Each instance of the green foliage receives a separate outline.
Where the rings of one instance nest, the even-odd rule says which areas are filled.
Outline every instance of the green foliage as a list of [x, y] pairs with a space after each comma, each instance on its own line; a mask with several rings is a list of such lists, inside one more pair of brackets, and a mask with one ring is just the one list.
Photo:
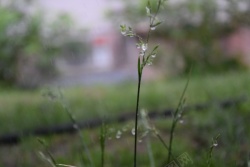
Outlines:
[[[226, 2], [229, 6], [224, 8], [221, 4], [217, 4], [216, 1], [196, 1], [186, 1], [175, 6], [169, 6], [166, 11], [167, 11], [167, 15], [164, 24], [166, 28], [160, 30], [159, 34], [164, 35], [166, 38], [174, 41], [177, 52], [182, 55], [185, 63], [185, 67], [184, 72], [188, 72], [188, 70], [193, 62], [195, 62], [195, 72], [201, 74], [207, 71], [217, 72], [231, 69], [240, 68], [241, 64], [239, 60], [236, 55], [232, 56], [220, 45], [220, 40], [228, 35], [241, 26], [249, 25], [248, 19], [242, 20], [241, 22], [237, 22], [238, 18], [240, 18], [250, 12], [250, 6], [245, 5], [248, 7], [245, 11], [238, 10], [236, 4], [231, 1]], [[223, 13], [224, 17], [220, 16], [221, 13]], [[233, 17], [236, 13], [238, 17]], [[235, 9], [237, 10], [232, 11], [231, 9]], [[245, 3], [249, 3], [246, 0]]]
[[[226, 49], [222, 47], [221, 40], [229, 35], [242, 26], [245, 27], [249, 27], [250, 23], [248, 17], [250, 13], [250, 2], [247, 0], [242, 0], [238, 1], [234, 0], [223, 1], [221, 2], [213, 0], [209, 1], [203, 0], [185, 0], [187, 1], [170, 2], [166, 4], [159, 15], [159, 19], [163, 20], [162, 24], [157, 31], [153, 34], [154, 38], [164, 40], [170, 43], [170, 48], [175, 52], [169, 53], [166, 51], [162, 53], [159, 59], [163, 59], [167, 56], [177, 58], [179, 54], [184, 62], [184, 66], [181, 70], [185, 73], [188, 73], [192, 63], [195, 61], [194, 72], [201, 74], [207, 71], [212, 72], [219, 72], [231, 69], [237, 69], [242, 68], [243, 65], [240, 61], [238, 55], [229, 55]], [[137, 25], [145, 21], [145, 6], [148, 0], [139, 0], [136, 4], [128, 5], [130, 2], [124, 2], [127, 6], [124, 11], [114, 15], [112, 19], [118, 19], [116, 17], [127, 19], [133, 24]], [[154, 7], [152, 11], [155, 11], [156, 1], [150, 1]], [[138, 28], [139, 34], [144, 32]]]
[[[108, 166], [130, 166], [132, 157], [130, 147], [130, 141], [134, 140], [134, 166], [137, 166], [137, 161], [142, 166], [147, 166], [151, 161], [151, 166], [165, 166], [178, 159], [184, 150], [189, 159], [184, 159], [176, 164], [190, 162], [193, 166], [208, 167], [212, 166], [212, 156], [216, 157], [216, 166], [246, 166], [248, 159], [242, 156], [242, 154], [246, 155], [249, 148], [249, 136], [250, 132], [247, 124], [249, 115], [248, 111], [249, 105], [249, 100], [242, 104], [235, 104], [229, 108], [225, 109], [212, 104], [199, 113], [190, 111], [186, 115], [184, 105], [186, 102], [186, 95], [189, 103], [205, 101], [219, 97], [232, 97], [250, 91], [249, 82], [249, 72], [228, 74], [224, 76], [203, 76], [203, 78], [192, 78], [192, 82], [188, 91], [189, 80], [183, 79], [168, 81], [168, 87], [165, 82], [161, 83], [151, 83], [144, 85], [145, 89], [144, 93], [140, 93], [141, 81], [144, 67], [151, 64], [158, 50], [158, 46], [156, 46], [149, 52], [148, 46], [150, 33], [161, 23], [156, 18], [162, 0], [159, 0], [156, 15], [152, 14], [152, 9], [150, 1], [146, 8], [147, 15], [150, 19], [149, 29], [146, 40], [139, 36], [132, 28], [125, 25], [120, 25], [121, 32], [124, 36], [135, 37], [140, 41], [136, 45], [140, 50], [138, 57], [138, 83], [135, 118], [135, 126], [128, 130], [129, 126], [125, 125], [126, 131], [119, 125], [115, 124], [113, 129], [117, 143], [110, 143], [109, 129], [104, 124], [101, 128], [101, 135], [97, 136], [100, 132], [96, 129], [84, 130], [84, 134], [91, 136], [85, 140], [82, 132], [78, 126], [77, 121], [80, 117], [77, 113], [83, 114], [82, 118], [90, 117], [91, 114], [95, 115], [94, 109], [97, 115], [106, 114], [110, 119], [113, 113], [118, 111], [123, 112], [127, 106], [127, 111], [132, 110], [134, 106], [134, 99], [130, 97], [135, 97], [134, 90], [130, 90], [133, 86], [118, 87], [119, 92], [108, 97], [105, 93], [109, 87], [96, 87], [91, 91], [85, 94], [84, 98], [79, 97], [79, 88], [74, 91], [69, 97], [73, 97], [71, 103], [74, 107], [78, 107], [74, 115], [63, 98], [62, 94], [59, 90], [58, 94], [50, 91], [44, 94], [50, 99], [55, 101], [56, 105], [52, 107], [51, 111], [55, 110], [58, 103], [60, 103], [58, 111], [65, 110], [67, 115], [71, 120], [80, 137], [80, 147], [74, 140], [74, 134], [67, 137], [71, 146], [77, 147], [77, 149], [68, 151], [65, 141], [58, 146], [60, 151], [58, 156], [51, 152], [49, 146], [40, 139], [40, 143], [44, 146], [46, 154], [40, 154], [43, 158], [53, 166], [71, 166], [63, 164], [65, 160], [61, 154], [75, 162], [71, 164], [85, 165], [85, 159], [84, 155], [81, 162], [75, 154], [81, 152], [82, 155], [86, 153], [89, 155], [90, 166], [104, 166], [104, 155], [106, 157], [105, 162]], [[178, 106], [173, 114], [171, 119], [165, 118], [155, 121], [153, 125], [148, 121], [146, 111], [142, 110], [141, 114], [142, 120], [138, 120], [139, 112], [139, 102], [140, 98], [144, 107], [157, 109], [161, 105], [166, 108], [170, 104], [178, 102]], [[30, 103], [31, 99], [37, 101], [42, 99], [30, 98], [25, 99], [22, 93], [22, 98], [19, 102], [18, 109], [22, 110], [22, 105], [30, 107], [32, 105], [26, 105], [22, 102]], [[213, 133], [219, 133], [222, 140], [218, 146], [218, 136], [212, 140], [212, 146], [207, 142]], [[26, 112], [19, 115], [18, 119], [23, 127], [22, 114], [29, 118], [32, 117]], [[45, 105], [48, 112], [49, 106], [38, 103], [38, 107], [39, 111], [44, 111]], [[152, 134], [157, 138], [152, 144], [152, 148], [148, 140]], [[59, 115], [52, 118], [54, 125], [62, 114], [60, 111]], [[30, 118], [35, 122], [42, 119], [39, 114], [39, 117]], [[27, 50], [32, 53], [36, 49], [35, 45]], [[137, 141], [138, 132], [142, 132], [142, 137]], [[165, 137], [169, 137], [169, 145], [166, 145]], [[29, 166], [27, 162], [23, 161], [21, 165]], [[140, 145], [140, 155], [136, 152]], [[180, 128], [176, 129], [177, 124], [181, 123]], [[101, 154], [99, 149], [98, 141], [100, 142], [101, 150]], [[3, 101], [8, 102], [8, 98], [3, 98]], [[69, 152], [62, 151], [62, 146]], [[166, 160], [166, 149], [168, 152], [168, 158]], [[66, 120], [63, 116], [59, 121]], [[183, 92], [182, 90], [184, 83], [186, 83]], [[159, 122], [162, 123], [162, 127], [158, 126]], [[85, 149], [91, 146], [92, 150]], [[32, 112], [34, 115], [34, 110], [26, 110]], [[141, 128], [140, 122], [145, 127]], [[93, 102], [89, 99], [93, 96]], [[82, 112], [83, 108], [88, 112]], [[225, 163], [225, 157], [229, 159]], [[55, 137], [56, 143], [59, 138]], [[215, 146], [219, 149], [214, 151]], [[23, 151], [21, 156], [25, 157]], [[147, 159], [147, 152], [150, 160]], [[6, 127], [1, 127], [4, 131]], [[148, 134], [149, 130], [153, 133]], [[208, 45], [211, 43], [202, 43]], [[4, 107], [6, 111], [9, 108]], [[6, 97], [10, 95], [8, 92]], [[9, 103], [13, 105], [13, 101]], [[143, 132], [147, 132], [145, 136]], [[160, 128], [155, 129], [156, 126]], [[153, 160], [157, 157], [156, 161]]]
[[155, 14], [151, 13], [152, 9], [152, 7], [150, 1], [148, 1], [148, 3], [146, 7], [146, 11], [147, 15], [149, 18], [149, 30], [147, 34], [147, 38], [145, 39], [144, 39], [135, 33], [131, 27], [126, 28], [128, 27], [125, 25], [120, 25], [121, 34], [125, 36], [134, 37], [138, 38], [139, 43], [136, 43], [137, 48], [140, 49], [139, 55], [138, 58], [137, 71], [138, 75], [138, 79], [137, 96], [136, 103], [135, 120], [135, 125], [134, 130], [135, 128], [134, 147], [134, 159], [133, 161], [134, 167], [138, 166], [137, 165], [137, 154], [138, 132], [138, 123], [139, 109], [140, 93], [141, 81], [144, 67], [147, 65], [152, 65], [153, 59], [156, 57], [158, 46], [155, 46], [152, 51], [148, 53], [148, 44], [150, 36], [151, 31], [155, 30], [157, 26], [161, 24], [162, 23], [156, 19], [157, 15], [162, 4], [162, 0], [158, 0], [160, 1], [157, 1], [157, 9], [155, 12]]
[[87, 49], [83, 49], [84, 43], [79, 35], [79, 31], [74, 32], [74, 34], [71, 33], [70, 25], [73, 24], [71, 20], [67, 15], [63, 15], [58, 18], [52, 23], [47, 23], [43, 16], [42, 12], [33, 12], [28, 9], [35, 8], [34, 3], [36, 1], [25, 1], [27, 0], [15, 1], [14, 0], [0, 4], [0, 82], [4, 82], [10, 85], [15, 85], [23, 87], [37, 87], [42, 81], [50, 78], [56, 76], [57, 72], [53, 61], [56, 56], [65, 56], [69, 57], [69, 55], [79, 56]]
[[[0, 102], [2, 111], [0, 114], [0, 122], [4, 125], [0, 127], [1, 132], [4, 133], [11, 132], [11, 130], [19, 132], [30, 127], [38, 127], [44, 124], [48, 125], [59, 124], [66, 122], [69, 120], [67, 113], [63, 112], [63, 108], [58, 102], [54, 102], [53, 97], [43, 96], [40, 90], [34, 91], [11, 90], [1, 89]], [[80, 87], [74, 88], [66, 88], [64, 91], [64, 95], [67, 101], [70, 105], [71, 110], [77, 119], [77, 120], [94, 118], [95, 117], [112, 116], [125, 112], [133, 112], [135, 103], [134, 101], [136, 95], [134, 85], [135, 84], [131, 83], [127, 85], [96, 86], [85, 88]], [[249, 72], [234, 72], [234, 73], [211, 75], [213, 74], [206, 75], [202, 78], [198, 76], [193, 77], [187, 91], [188, 97], [186, 104], [187, 105], [202, 103], [216, 99], [222, 99], [241, 95], [250, 93], [250, 88], [249, 84], [250, 80], [249, 76]], [[165, 80], [146, 83], [144, 82], [141, 97], [141, 105], [149, 111], [152, 110], [162, 110], [170, 107], [173, 108], [179, 100], [181, 94], [181, 90], [185, 84], [187, 78], [181, 77], [182, 78], [163, 81]], [[119, 98], [121, 93], [123, 94], [123, 98]], [[246, 105], [244, 111], [250, 106]]]
[[[174, 155], [178, 156], [184, 152], [188, 152], [195, 163], [193, 166], [206, 167], [206, 160], [211, 138], [215, 135], [220, 134], [218, 145], [213, 152], [213, 163], [217, 166], [221, 166], [234, 167], [236, 162], [242, 164], [246, 161], [250, 134], [248, 121], [249, 119], [249, 101], [243, 104], [224, 110], [211, 103], [208, 109], [202, 111], [184, 112], [183, 118], [184, 124], [179, 124], [175, 131], [174, 143]], [[3, 109], [0, 115], [1, 129], [1, 134], [12, 132], [18, 132], [22, 133], [24, 129], [31, 129], [46, 125], [50, 126], [69, 122], [68, 114], [64, 112], [62, 107], [58, 102], [53, 100], [53, 96], [46, 98], [42, 96], [40, 91], [34, 91], [26, 92], [19, 90], [1, 90], [0, 101], [1, 108]], [[64, 96], [67, 102], [70, 106], [72, 112], [78, 121], [82, 121], [97, 117], [103, 118], [103, 116], [110, 118], [118, 114], [134, 111], [135, 90], [134, 83], [127, 85], [113, 85], [88, 87], [68, 88], [64, 89]], [[235, 73], [203, 75], [203, 77], [197, 76], [192, 77], [187, 91], [186, 100], [186, 106], [199, 103], [239, 96], [243, 94], [249, 94], [250, 90], [249, 81], [250, 83], [249, 72], [235, 72]], [[184, 77], [174, 79], [150, 82], [143, 83], [141, 98], [141, 105], [149, 111], [154, 110], [162, 111], [163, 109], [175, 107], [180, 98], [181, 92], [187, 81]], [[123, 124], [109, 124], [107, 128], [113, 128], [117, 131], [111, 134], [113, 139], [110, 139], [108, 135], [105, 144], [105, 166], [129, 166], [133, 157], [131, 153], [132, 149], [133, 136], [131, 134], [132, 122], [128, 122]], [[77, 135], [70, 134], [68, 135], [52, 136], [44, 139], [50, 144], [49, 148], [56, 161], [59, 163], [69, 164], [77, 166], [82, 163], [80, 153], [82, 146], [81, 141]], [[45, 163], [41, 163], [36, 155], [37, 151], [42, 150], [39, 145], [32, 144], [32, 140], [37, 143], [34, 139], [23, 138], [22, 143], [14, 147], [4, 147], [0, 149], [0, 166], [9, 166], [6, 164], [25, 164], [25, 166], [49, 166]], [[93, 160], [95, 166], [101, 166], [100, 158], [101, 154], [99, 140], [100, 142], [100, 128], [94, 129], [84, 129], [85, 142], [90, 149]], [[159, 140], [154, 136], [147, 136], [150, 137], [153, 156], [155, 159], [155, 166], [162, 166], [166, 165], [167, 151]], [[151, 124], [155, 125], [162, 136], [163, 140], [168, 138], [171, 126], [171, 119], [163, 117], [162, 119], [150, 120]], [[143, 138], [139, 146], [140, 153], [138, 157], [138, 162], [142, 166], [149, 166], [149, 161], [148, 154], [145, 148], [146, 138]], [[123, 132], [120, 139], [116, 139], [115, 134], [119, 129]], [[122, 126], [131, 125], [126, 132], [122, 131]], [[6, 151], [13, 156], [6, 158]], [[123, 94], [123, 98], [120, 98], [120, 94]], [[10, 162], [6, 161], [11, 158]]]

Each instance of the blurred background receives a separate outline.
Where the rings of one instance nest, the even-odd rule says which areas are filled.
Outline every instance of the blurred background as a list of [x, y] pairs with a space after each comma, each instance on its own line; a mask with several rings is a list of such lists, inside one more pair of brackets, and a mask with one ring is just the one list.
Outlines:
[[[62, 0], [0, 0], [0, 136], [0, 166], [48, 166], [39, 156], [37, 152], [43, 149], [33, 135], [35, 128], [48, 128], [70, 123], [70, 118], [65, 110], [69, 110], [75, 116], [77, 121], [82, 122], [92, 119], [101, 119], [114, 118], [122, 113], [133, 113], [135, 107], [137, 75], [137, 60], [139, 51], [136, 47], [137, 39], [122, 36], [119, 29], [120, 24], [125, 24], [132, 27], [135, 32], [142, 37], [146, 39], [149, 28], [149, 20], [146, 13], [147, 0], [95, 0], [91, 1], [77, 0], [72, 1]], [[216, 153], [217, 166], [247, 166], [250, 158], [250, 149], [249, 145], [250, 133], [248, 124], [250, 103], [248, 99], [250, 88], [249, 84], [250, 52], [250, 0], [167, 0], [161, 8], [157, 18], [162, 21], [161, 25], [151, 32], [149, 48], [160, 45], [157, 56], [151, 66], [147, 66], [143, 74], [143, 81], [141, 99], [141, 107], [147, 110], [160, 112], [167, 109], [176, 107], [187, 80], [189, 71], [193, 66], [190, 78], [190, 83], [186, 96], [186, 105], [207, 104], [203, 112], [197, 112], [195, 108], [188, 112], [177, 133], [181, 136], [177, 141], [181, 143], [176, 145], [176, 153], [188, 152], [197, 166], [202, 166], [202, 160], [205, 156], [212, 137], [221, 134], [221, 145]], [[133, 120], [109, 125], [108, 130], [112, 139], [107, 141], [107, 166], [132, 166], [132, 157], [126, 155], [133, 149], [132, 136], [124, 127], [128, 129], [133, 129]], [[49, 147], [57, 160], [63, 163], [80, 166], [88, 162], [86, 156], [82, 163], [79, 153], [79, 140], [76, 134], [52, 135], [44, 137], [49, 142]], [[87, 144], [93, 157], [95, 166], [100, 166], [100, 148], [93, 143], [98, 142], [99, 127], [83, 129]], [[171, 119], [162, 117], [153, 122], [163, 134], [167, 142]], [[156, 166], [163, 165], [167, 152], [160, 149], [160, 143], [157, 141], [152, 144], [152, 151], [155, 156], [160, 155], [155, 160]], [[145, 144], [141, 144], [140, 149], [142, 153], [140, 163], [146, 166], [149, 162], [143, 160], [149, 151]], [[15, 140], [8, 137], [16, 135], [20, 137], [21, 143], [16, 144]], [[152, 12], [156, 11], [158, 1], [152, 1]], [[229, 102], [229, 108], [221, 108], [221, 101]], [[116, 137], [118, 132], [125, 135], [122, 139]], [[15, 145], [6, 145], [7, 141], [13, 140]], [[112, 158], [116, 153], [121, 154], [121, 158]], [[185, 133], [188, 128], [190, 133]]]
[[[1, 83], [6, 83], [20, 87], [31, 88], [48, 83], [54, 82], [63, 85], [72, 85], [96, 82], [115, 82], [123, 80], [136, 78], [135, 66], [137, 51], [135, 47], [135, 39], [123, 38], [119, 32], [119, 25], [125, 23], [135, 28], [136, 32], [143, 37], [147, 34], [148, 21], [145, 12], [146, 1], [131, 2], [127, 1], [96, 1], [90, 2], [76, 1], [72, 2], [42, 1], [25, 1], [15, 2], [2, 0], [1, 5], [1, 30], [1, 79]], [[219, 0], [210, 2], [196, 1], [187, 1], [168, 2], [158, 17], [164, 22], [159, 29], [152, 34], [152, 45], [161, 43], [159, 55], [155, 62], [155, 66], [150, 69], [160, 71], [152, 75], [167, 77], [187, 73], [191, 63], [195, 61], [195, 73], [216, 72], [249, 67], [249, 49], [248, 45], [250, 36], [249, 27], [249, 1], [233, 1]]]

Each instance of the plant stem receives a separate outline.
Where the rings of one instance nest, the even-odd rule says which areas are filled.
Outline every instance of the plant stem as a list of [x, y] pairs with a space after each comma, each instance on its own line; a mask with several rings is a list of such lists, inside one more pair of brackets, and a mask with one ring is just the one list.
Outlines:
[[46, 154], [50, 157], [45, 159], [50, 163], [51, 166], [56, 167], [57, 165], [57, 163], [53, 156], [50, 152], [48, 148], [48, 147], [44, 141], [39, 138], [37, 138], [38, 142], [45, 148]]
[[100, 139], [101, 153], [101, 167], [104, 167], [105, 160], [104, 156], [105, 158], [105, 147], [106, 133], [106, 127], [104, 123], [103, 122], [101, 129]]
[[155, 163], [153, 154], [152, 149], [150, 138], [147, 138], [146, 140], [146, 144], [149, 158], [150, 163], [150, 167], [155, 167]]
[[135, 121], [135, 130], [134, 145], [134, 167], [138, 166], [137, 165], [137, 135], [138, 137], [137, 132], [138, 123], [139, 107], [140, 94], [141, 80], [142, 72], [141, 74], [142, 69], [141, 71], [138, 71], [138, 81], [137, 96], [136, 108]]
[[179, 119], [178, 118], [178, 114], [182, 107], [183, 107], [184, 97], [185, 94], [187, 90], [189, 84], [191, 72], [192, 70], [192, 66], [194, 65], [192, 65], [190, 70], [189, 72], [188, 79], [185, 86], [181, 96], [177, 107], [173, 115], [173, 120], [170, 133], [169, 148], [169, 152], [168, 156], [167, 163], [170, 163], [170, 160], [172, 153], [173, 138], [176, 125], [177, 124]]
[[90, 153], [90, 152], [85, 142], [84, 137], [73, 114], [72, 114], [63, 97], [63, 95], [60, 91], [61, 100], [59, 101], [62, 107], [63, 107], [70, 119], [73, 124], [73, 128], [76, 130], [81, 141], [81, 144], [84, 150], [82, 150], [82, 159], [81, 157], [82, 164], [85, 164], [84, 155], [85, 152], [87, 155], [87, 157], [91, 166], [92, 167], [94, 166]]
[[170, 157], [172, 154], [172, 147], [173, 135], [175, 128], [176, 122], [175, 119], [172, 125], [170, 135], [169, 146], [168, 150], [169, 150], [168, 156], [167, 163], [170, 163]]
[[211, 165], [212, 154], [215, 147], [217, 147], [218, 144], [217, 141], [220, 135], [219, 133], [215, 138], [215, 140], [213, 137], [212, 142], [212, 143], [209, 150], [208, 154], [207, 163], [207, 167], [210, 167]]

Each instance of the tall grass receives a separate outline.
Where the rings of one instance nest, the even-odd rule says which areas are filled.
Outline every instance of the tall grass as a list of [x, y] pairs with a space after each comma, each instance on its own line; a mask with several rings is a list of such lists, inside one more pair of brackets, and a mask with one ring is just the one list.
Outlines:
[[146, 7], [146, 11], [147, 15], [149, 18], [149, 26], [148, 30], [147, 37], [145, 40], [134, 32], [132, 28], [125, 25], [121, 25], [120, 27], [122, 35], [131, 37], [135, 37], [138, 39], [139, 43], [136, 44], [137, 48], [140, 49], [137, 67], [138, 77], [137, 96], [136, 100], [135, 119], [135, 124], [134, 151], [134, 155], [133, 166], [136, 167], [137, 165], [137, 155], [138, 129], [138, 125], [139, 109], [140, 95], [141, 81], [143, 73], [143, 70], [146, 65], [152, 65], [152, 60], [156, 57], [158, 46], [155, 46], [151, 52], [148, 52], [148, 45], [150, 37], [150, 33], [157, 28], [157, 26], [161, 24], [161, 22], [156, 18], [160, 8], [162, 4], [162, 0], [158, 0], [157, 8], [154, 15], [152, 9], [150, 2], [151, 1], [148, 1], [148, 5]]
[[[160, 24], [157, 18], [157, 15], [163, 2], [162, 0], [158, 0], [157, 9], [153, 12], [149, 0], [146, 10], [147, 15], [149, 18], [149, 25], [146, 40], [136, 34], [131, 27], [124, 25], [120, 25], [121, 33], [125, 36], [134, 37], [138, 39], [138, 43], [136, 45], [139, 50], [137, 69], [138, 74], [137, 91], [131, 95], [122, 94], [121, 92], [109, 98], [113, 100], [122, 95], [124, 96], [123, 99], [129, 99], [128, 97], [136, 96], [135, 110], [134, 117], [133, 159], [126, 159], [135, 167], [140, 166], [138, 162], [138, 139], [139, 133], [138, 129], [139, 123], [140, 106], [144, 106], [149, 107], [151, 105], [152, 108], [158, 106], [159, 103], [164, 103], [166, 108], [167, 99], [161, 100], [159, 99], [165, 96], [160, 95], [157, 99], [157, 103], [152, 102], [156, 96], [150, 98], [152, 103], [148, 106], [148, 101], [143, 103], [144, 99], [141, 95], [141, 89], [143, 70], [148, 65], [152, 65], [154, 59], [157, 53], [158, 45], [154, 47], [151, 51], [148, 50], [148, 46], [150, 35]], [[190, 76], [189, 76], [183, 90], [180, 90], [180, 86], [176, 88], [175, 93], [170, 96], [174, 102], [178, 101], [178, 106], [172, 114], [172, 121], [169, 121], [170, 128], [167, 134], [162, 135], [158, 129], [156, 129], [156, 125], [150, 123], [145, 113], [141, 112], [141, 121], [143, 122], [145, 129], [155, 135], [159, 142], [165, 149], [165, 155], [164, 165], [167, 165], [174, 161], [180, 166], [176, 156], [178, 151], [175, 151], [174, 143], [177, 139], [175, 138], [176, 128], [178, 123], [182, 123], [185, 102], [185, 94], [189, 92], [194, 101], [201, 100], [207, 100], [211, 98], [209, 95], [204, 98], [199, 90], [199, 86], [203, 86], [209, 84], [205, 86], [209, 87], [210, 77], [201, 82], [195, 82], [196, 78], [192, 79], [194, 86], [190, 88], [193, 91], [188, 91], [189, 82]], [[60, 105], [60, 109], [65, 109], [66, 117], [70, 118], [72, 125], [78, 133], [81, 143], [82, 150], [81, 165], [94, 167], [96, 164], [92, 157], [87, 145], [86, 140], [77, 124], [77, 117], [67, 105], [65, 100], [62, 98], [62, 94], [59, 91], [59, 96], [49, 93], [46, 95], [51, 99], [57, 99], [56, 103]], [[107, 141], [107, 128], [105, 124], [103, 124], [100, 130], [99, 136], [100, 156], [100, 166], [104, 167], [107, 163], [109, 158], [106, 153], [106, 149], [108, 148]], [[213, 80], [213, 85], [220, 86], [222, 93], [224, 89], [234, 89], [232, 95], [234, 95], [239, 85], [246, 86], [247, 90], [243, 90], [249, 92], [250, 88], [246, 83], [237, 82], [234, 78], [230, 78], [226, 78], [227, 81], [223, 81], [224, 79]], [[48, 156], [48, 157], [42, 153], [41, 155], [52, 167], [61, 166], [73, 167], [70, 165], [63, 164], [57, 162], [53, 155], [49, 150], [47, 145], [41, 140], [38, 141], [45, 147], [45, 152]], [[212, 165], [212, 157], [214, 149], [218, 145], [217, 141], [219, 136], [212, 140], [212, 145], [209, 146], [209, 150], [206, 159], [202, 160], [202, 166], [211, 167]], [[151, 143], [150, 136], [146, 140], [147, 151], [149, 159], [150, 166], [155, 167], [157, 163], [154, 154], [154, 144]], [[94, 90], [97, 94], [97, 99], [102, 99], [105, 95], [103, 88], [99, 88], [102, 91]], [[149, 86], [145, 85], [148, 90], [148, 97], [152, 96], [152, 92], [157, 90], [149, 88], [155, 83], [149, 83]], [[126, 103], [124, 101], [120, 102], [115, 101], [113, 105], [113, 112], [118, 110], [117, 105]], [[216, 94], [217, 88], [216, 91], [214, 87], [206, 89], [201, 89], [208, 92], [211, 94]], [[224, 84], [228, 81], [233, 81], [236, 84], [228, 88]], [[157, 82], [156, 85], [161, 92], [163, 90], [162, 87], [166, 87], [165, 82], [161, 86]], [[173, 91], [172, 88], [181, 82], [175, 81], [171, 86], [169, 92]], [[73, 101], [78, 100], [79, 96], [73, 97]], [[200, 139], [202, 132], [198, 132], [198, 138]], [[94, 103], [88, 104], [92, 107], [97, 107], [90, 105], [95, 105], [96, 101]], [[177, 101], [177, 96], [181, 95], [181, 97]], [[166, 142], [165, 137], [168, 137], [168, 142]], [[87, 154], [87, 162], [84, 155]], [[131, 109], [132, 105], [127, 107]], [[173, 81], [169, 81], [170, 85]], [[180, 83], [183, 84], [184, 80]], [[130, 90], [131, 86], [127, 89]], [[248, 76], [248, 73], [244, 75]], [[106, 107], [110, 109], [110, 106]], [[76, 91], [78, 94], [78, 89]], [[82, 102], [82, 98], [80, 102], [78, 103]]]

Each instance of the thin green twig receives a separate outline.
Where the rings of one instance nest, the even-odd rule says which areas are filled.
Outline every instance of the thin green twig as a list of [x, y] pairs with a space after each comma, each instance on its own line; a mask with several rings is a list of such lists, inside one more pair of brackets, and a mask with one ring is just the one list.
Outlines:
[[134, 145], [134, 167], [138, 166], [137, 165], [137, 135], [138, 137], [137, 131], [138, 123], [139, 107], [140, 94], [141, 80], [142, 72], [139, 67], [138, 69], [138, 81], [137, 96], [136, 108], [135, 121], [135, 130]]
[[186, 83], [183, 92], [182, 90], [182, 94], [178, 103], [178, 105], [173, 115], [173, 120], [170, 132], [169, 147], [169, 151], [167, 161], [167, 163], [170, 163], [172, 152], [173, 140], [174, 136], [174, 132], [177, 124], [179, 120], [178, 115], [180, 111], [183, 107], [185, 101], [184, 97], [188, 87], [190, 79], [190, 77], [192, 70], [192, 65], [191, 68], [189, 72], [188, 79]]
[[127, 27], [126, 25], [120, 25], [120, 27], [122, 35], [131, 37], [135, 37], [138, 38], [139, 42], [139, 43], [136, 44], [138, 48], [141, 48], [140, 54], [138, 58], [138, 66], [137, 64], [138, 77], [137, 96], [136, 101], [135, 120], [135, 125], [134, 130], [135, 128], [134, 147], [134, 167], [138, 166], [137, 165], [137, 143], [138, 133], [137, 135], [138, 127], [139, 105], [140, 97], [141, 80], [142, 78], [143, 68], [147, 65], [151, 65], [152, 63], [152, 59], [155, 57], [156, 51], [158, 47], [157, 45], [150, 54], [146, 54], [151, 31], [153, 26], [156, 26], [160, 24], [162, 22], [155, 23], [154, 25], [154, 22], [159, 11], [162, 1], [163, 0], [159, 0], [158, 3], [157, 10], [154, 16], [151, 13], [151, 8], [150, 1], [148, 1], [148, 4], [146, 8], [147, 15], [149, 16], [150, 20], [150, 26], [147, 35], [146, 41], [143, 41], [143, 39], [133, 31], [131, 27]]
[[[73, 114], [72, 114], [70, 110], [66, 104], [65, 99], [64, 101], [64, 97], [61, 91], [59, 90], [60, 95], [60, 99], [59, 102], [63, 108], [66, 112], [70, 119], [73, 124], [73, 128], [76, 130], [81, 141], [81, 143], [85, 153], [86, 153], [91, 166], [94, 167], [93, 161], [91, 157], [90, 152], [85, 142], [84, 137]], [[84, 158], [84, 154], [82, 151], [82, 159], [81, 159], [83, 164], [85, 164]]]
[[207, 163], [207, 167], [210, 167], [211, 165], [212, 154], [214, 149], [214, 148], [218, 146], [218, 141], [217, 141], [220, 135], [219, 133], [215, 138], [215, 140], [213, 137], [212, 142], [212, 143], [208, 152]]
[[106, 135], [107, 133], [105, 124], [103, 122], [101, 129], [100, 136], [100, 140], [101, 154], [101, 167], [104, 167], [105, 161], [105, 147]]
[[54, 167], [57, 167], [57, 165], [56, 161], [53, 156], [49, 150], [47, 145], [42, 139], [38, 138], [37, 137], [37, 141], [44, 147], [45, 151], [48, 156], [48, 158], [43, 154], [42, 154], [44, 157], [50, 164], [51, 165]]

